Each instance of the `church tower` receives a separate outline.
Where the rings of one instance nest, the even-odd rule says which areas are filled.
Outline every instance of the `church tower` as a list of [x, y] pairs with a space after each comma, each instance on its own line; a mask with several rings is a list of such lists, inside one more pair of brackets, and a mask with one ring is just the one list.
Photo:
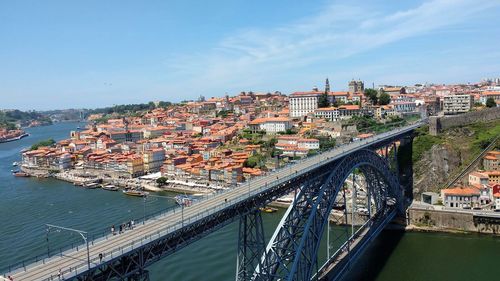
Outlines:
[[325, 88], [325, 92], [327, 95], [330, 91], [330, 87], [329, 80], [330, 79], [326, 78]]

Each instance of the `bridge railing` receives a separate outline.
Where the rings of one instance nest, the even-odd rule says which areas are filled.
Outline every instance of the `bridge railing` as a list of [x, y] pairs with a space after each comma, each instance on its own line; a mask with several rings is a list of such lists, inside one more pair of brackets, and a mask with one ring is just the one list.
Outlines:
[[[250, 186], [258, 185], [258, 188], [253, 188], [243, 196], [225, 201], [219, 205], [198, 213], [194, 216], [183, 218], [185, 219], [167, 227], [153, 236], [145, 237], [130, 243], [128, 247], [121, 247], [109, 253], [111, 255], [124, 252], [124, 249], [132, 250], [157, 239], [173, 231], [175, 231], [200, 219], [209, 216], [226, 208], [231, 205], [239, 203], [270, 188], [288, 181], [301, 174], [306, 173], [319, 167], [333, 159], [324, 155], [337, 151], [341, 152], [336, 156], [341, 157], [347, 153], [351, 153], [351, 150], [346, 150], [347, 147], [352, 146], [358, 149], [367, 146], [373, 142], [386, 138], [392, 135], [397, 135], [404, 131], [410, 131], [422, 125], [422, 121], [416, 124], [411, 125], [379, 134], [366, 139], [339, 146], [313, 156], [304, 158], [290, 165], [279, 168], [269, 174], [252, 178], [249, 183]], [[76, 246], [72, 245], [59, 249], [59, 254], [48, 256], [47, 254], [28, 259], [8, 267], [8, 273], [22, 271], [47, 262], [51, 259], [60, 257], [76, 251], [85, 250], [84, 243]], [[134, 220], [138, 223], [135, 225], [144, 224], [157, 220], [180, 211], [181, 207], [175, 206], [148, 215], [144, 218]], [[281, 178], [274, 179], [274, 174], [290, 168], [291, 172], [295, 166], [309, 161], [313, 163], [306, 168]], [[93, 235], [91, 240], [89, 240], [89, 244], [93, 245], [114, 236], [108, 231], [104, 231], [99, 234]], [[77, 273], [80, 267], [86, 268], [88, 262], [84, 260], [81, 265], [76, 268], [70, 268], [63, 271], [63, 273], [67, 273], [72, 275]], [[223, 194], [235, 189], [229, 189], [222, 192], [204, 196], [204, 201], [215, 197], [220, 197], [224, 200]], [[242, 188], [248, 184], [244, 184], [238, 187]]]

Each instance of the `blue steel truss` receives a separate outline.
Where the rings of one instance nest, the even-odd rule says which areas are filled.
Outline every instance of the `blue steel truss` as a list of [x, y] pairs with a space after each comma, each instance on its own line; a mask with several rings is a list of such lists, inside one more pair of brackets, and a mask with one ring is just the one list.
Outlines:
[[328, 217], [333, 207], [336, 198], [346, 179], [355, 169], [359, 169], [364, 175], [367, 181], [369, 192], [374, 200], [378, 211], [371, 220], [384, 220], [389, 212], [394, 207], [388, 207], [388, 201], [401, 202], [403, 193], [396, 173], [392, 172], [389, 164], [388, 157], [382, 157], [370, 150], [359, 150], [348, 155], [334, 165], [326, 178], [320, 177], [311, 179], [303, 184], [300, 192], [290, 208], [287, 215], [277, 229], [267, 247], [260, 264], [255, 271], [253, 280], [269, 281], [274, 280], [310, 280], [317, 267], [318, 250], [324, 229], [328, 222]]

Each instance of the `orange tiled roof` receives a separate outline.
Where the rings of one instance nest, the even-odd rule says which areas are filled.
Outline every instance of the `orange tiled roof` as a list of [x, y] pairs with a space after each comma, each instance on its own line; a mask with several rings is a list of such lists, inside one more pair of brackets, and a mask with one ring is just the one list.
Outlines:
[[443, 194], [450, 195], [479, 195], [480, 193], [478, 189], [473, 187], [466, 187], [462, 188], [458, 187], [457, 188], [453, 188], [445, 189], [442, 190]]

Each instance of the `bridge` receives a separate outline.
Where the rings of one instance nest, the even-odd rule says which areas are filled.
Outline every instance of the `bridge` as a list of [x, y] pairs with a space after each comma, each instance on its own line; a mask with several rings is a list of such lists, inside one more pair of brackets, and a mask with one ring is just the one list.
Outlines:
[[[16, 280], [59, 280], [59, 274], [66, 280], [149, 280], [148, 266], [228, 224], [239, 220], [239, 235], [236, 280], [336, 280], [342, 277], [356, 257], [360, 255], [372, 239], [396, 216], [403, 214], [411, 191], [411, 161], [399, 165], [404, 159], [398, 156], [402, 151], [411, 151], [413, 130], [425, 123], [421, 122], [337, 147], [331, 150], [302, 160], [224, 192], [209, 196], [189, 207], [182, 206], [167, 211], [139, 223], [125, 234], [109, 234], [72, 249], [9, 270], [4, 276], [11, 276]], [[345, 241], [336, 252], [328, 256], [327, 262], [320, 267], [318, 263], [318, 249], [333, 210], [341, 214], [345, 224], [353, 225]], [[259, 208], [287, 194], [293, 194], [294, 198], [271, 239], [266, 245]], [[360, 190], [358, 182], [363, 182], [364, 190]]]

